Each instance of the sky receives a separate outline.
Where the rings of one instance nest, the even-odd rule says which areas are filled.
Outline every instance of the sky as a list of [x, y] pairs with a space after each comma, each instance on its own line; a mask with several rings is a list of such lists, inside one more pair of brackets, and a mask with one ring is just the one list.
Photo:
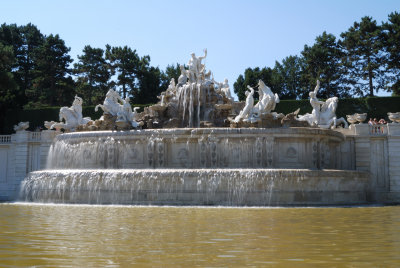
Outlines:
[[233, 93], [233, 84], [239, 75], [248, 67], [274, 67], [276, 61], [280, 61], [289, 55], [300, 55], [305, 45], [313, 45], [316, 37], [325, 31], [338, 37], [364, 16], [370, 16], [378, 22], [387, 21], [388, 15], [395, 11], [400, 12], [400, 0], [394, 0], [278, 0], [273, 1], [265, 0], [205, 0], [201, 1], [165, 0], [145, 0], [141, 1], [115, 0], [110, 1], [94, 0], [70, 0], [66, 1], [46, 0], [7, 0], [1, 2], [0, 15], [0, 23], [23, 25], [31, 22], [45, 35], [58, 34], [71, 49], [70, 55], [76, 61], [77, 55], [81, 55], [85, 45], [104, 49], [106, 44], [113, 46], [128, 46], [136, 50], [139, 56], [150, 55], [151, 65], [160, 67], [163, 71], [169, 65], [178, 63], [187, 64], [193, 51], [198, 56], [203, 56], [203, 49], [207, 48], [208, 54], [205, 60], [206, 69], [213, 72], [215, 80], [222, 81], [227, 77]]

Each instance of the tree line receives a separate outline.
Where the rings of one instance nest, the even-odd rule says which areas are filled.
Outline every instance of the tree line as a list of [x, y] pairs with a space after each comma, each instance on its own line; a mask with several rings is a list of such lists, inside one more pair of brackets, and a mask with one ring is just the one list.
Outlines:
[[[1, 24], [0, 29], [0, 121], [10, 109], [35, 108], [50, 106], [70, 105], [76, 93], [85, 100], [85, 105], [94, 105], [102, 102], [109, 88], [115, 88], [123, 97], [130, 96], [135, 104], [155, 103], [159, 94], [167, 88], [171, 78], [177, 79], [180, 73], [178, 64], [168, 65], [165, 71], [151, 65], [149, 55], [139, 56], [137, 51], [127, 46], [114, 46], [107, 45], [103, 48], [97, 48], [86, 45], [75, 63], [69, 54], [70, 50], [58, 34], [45, 35], [33, 24], [19, 26], [15, 24]], [[286, 57], [280, 62], [276, 62], [274, 67], [254, 68], [245, 69], [244, 75], [239, 75], [234, 85], [234, 90], [240, 101], [244, 99], [247, 85], [254, 86], [260, 78], [283, 99], [300, 99], [308, 97], [308, 92], [314, 88], [317, 78], [322, 82], [318, 97], [325, 98], [334, 96], [343, 97], [374, 95], [379, 89], [400, 95], [400, 13], [394, 12], [389, 14], [387, 22], [378, 23], [370, 17], [364, 17], [337, 38], [333, 35], [325, 32], [318, 36], [312, 46], [305, 45], [300, 55]]]
[[155, 103], [159, 94], [167, 88], [170, 78], [177, 78], [179, 74], [179, 69], [178, 65], [167, 66], [166, 71], [161, 71], [158, 67], [150, 66], [150, 55], [139, 56], [137, 52], [128, 46], [119, 46], [113, 47], [107, 44], [105, 48], [94, 48], [89, 45], [85, 46], [75, 63], [69, 54], [70, 50], [58, 34], [45, 35], [33, 24], [18, 26], [14, 24], [1, 24], [0, 29], [0, 121], [10, 109], [39, 108], [50, 106], [70, 105], [75, 94], [83, 97], [86, 106], [102, 103], [105, 95], [109, 88], [114, 88], [120, 92], [123, 97], [128, 96], [133, 97], [133, 101], [138, 104]]
[[247, 68], [243, 74], [239, 76], [234, 84], [234, 91], [238, 96], [239, 100], [244, 100], [247, 85], [256, 86], [258, 78], [262, 80], [283, 99], [302, 99], [308, 97], [308, 92], [314, 89], [317, 78], [322, 83], [317, 97], [326, 98], [336, 96], [340, 98], [372, 96], [380, 90], [390, 92], [394, 95], [400, 95], [400, 13], [394, 12], [388, 15], [388, 20], [379, 24], [372, 18], [367, 16], [356, 22], [345, 32], [341, 33], [339, 39], [335, 35], [324, 32], [315, 38], [315, 43], [311, 46], [305, 45], [303, 51], [298, 55], [285, 57], [281, 62], [276, 61], [274, 68], [266, 67]]

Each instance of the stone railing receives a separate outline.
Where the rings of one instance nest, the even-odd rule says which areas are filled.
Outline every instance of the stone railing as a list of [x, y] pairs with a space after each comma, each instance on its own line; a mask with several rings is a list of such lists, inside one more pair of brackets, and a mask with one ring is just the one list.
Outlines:
[[0, 144], [11, 143], [11, 135], [0, 135]]
[[40, 141], [41, 139], [41, 132], [31, 132], [29, 135], [29, 141]]
[[383, 124], [379, 124], [377, 125], [369, 125], [369, 133], [370, 135], [379, 136], [386, 136], [388, 133], [387, 125]]

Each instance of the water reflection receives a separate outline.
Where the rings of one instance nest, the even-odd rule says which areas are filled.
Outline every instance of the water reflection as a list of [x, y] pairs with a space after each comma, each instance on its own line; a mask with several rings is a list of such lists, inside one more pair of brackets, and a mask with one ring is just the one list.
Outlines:
[[340, 266], [350, 264], [354, 266], [400, 266], [400, 207], [321, 208], [215, 208], [94, 206], [3, 204], [0, 207], [0, 263], [4, 266], [26, 266], [97, 267], [101, 266], [114, 267], [137, 265], [160, 266], [229, 266], [260, 266], [289, 267], [294, 265], [308, 267], [312, 265]]

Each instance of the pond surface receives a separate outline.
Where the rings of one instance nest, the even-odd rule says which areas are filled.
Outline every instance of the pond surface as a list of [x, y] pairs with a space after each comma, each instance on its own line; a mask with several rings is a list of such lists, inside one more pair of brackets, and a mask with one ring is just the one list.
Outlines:
[[125, 206], [47, 205], [15, 203], [17, 204], [0, 204], [0, 267], [26, 266], [49, 267], [130, 267], [134, 266], [169, 267], [294, 267], [388, 267], [400, 267], [400, 207], [300, 208], [228, 208], [206, 207], [149, 207]]

